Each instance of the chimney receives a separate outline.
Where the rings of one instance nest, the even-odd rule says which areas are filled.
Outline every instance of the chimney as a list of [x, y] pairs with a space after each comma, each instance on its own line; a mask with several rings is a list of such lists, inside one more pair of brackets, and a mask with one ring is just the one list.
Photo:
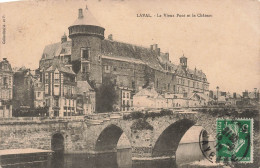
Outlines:
[[113, 39], [113, 35], [111, 34], [107, 37], [109, 38], [107, 39], [112, 41]]
[[83, 18], [83, 14], [82, 9], [81, 7], [78, 11], [78, 17], [79, 19]]
[[154, 48], [152, 49], [157, 50], [158, 46], [158, 44], [154, 44]]
[[237, 98], [236, 93], [235, 91], [233, 94], [233, 98], [236, 99]]
[[243, 95], [244, 99], [246, 97], [248, 97], [248, 91], [246, 89], [244, 93], [243, 91]]
[[156, 50], [158, 55], [160, 55], [160, 48], [157, 48]]
[[67, 37], [65, 33], [64, 34], [61, 38], [61, 43], [63, 43], [67, 41]]
[[150, 50], [153, 50], [153, 45], [150, 45]]
[[169, 60], [169, 53], [167, 52], [165, 53], [167, 60]]

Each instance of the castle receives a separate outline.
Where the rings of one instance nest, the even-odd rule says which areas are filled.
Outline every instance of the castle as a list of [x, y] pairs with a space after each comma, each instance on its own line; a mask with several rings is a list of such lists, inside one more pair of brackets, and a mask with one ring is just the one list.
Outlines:
[[[56, 91], [58, 95], [69, 89], [75, 91], [74, 81], [89, 81], [93, 87], [99, 88], [105, 80], [109, 80], [115, 84], [117, 92], [118, 98], [116, 105], [117, 109], [121, 111], [129, 111], [133, 104], [132, 97], [140, 90], [150, 85], [152, 85], [159, 94], [186, 94], [196, 92], [209, 96], [209, 84], [206, 75], [200, 70], [189, 68], [187, 59], [184, 55], [180, 57], [180, 62], [177, 66], [169, 60], [169, 53], [162, 53], [156, 43], [147, 48], [122, 42], [114, 41], [111, 34], [106, 40], [104, 36], [105, 30], [92, 15], [88, 8], [78, 10], [78, 17], [75, 21], [69, 28], [69, 37], [72, 41], [68, 41], [65, 34], [61, 37], [61, 41], [54, 44], [47, 45], [44, 49], [39, 67], [42, 73], [42, 82], [48, 82], [43, 84], [47, 95], [55, 92], [55, 84], [52, 86], [48, 86], [49, 80], [59, 80], [65, 76], [68, 80], [66, 86], [64, 83], [57, 85]], [[65, 67], [57, 66], [59, 70], [57, 73], [65, 71], [63, 76], [47, 73], [52, 70], [56, 72], [55, 68], [51, 69], [53, 62], [58, 60], [63, 63]], [[75, 99], [73, 96], [69, 99], [73, 102], [73, 110], [74, 108]], [[56, 101], [55, 97], [52, 101]]]

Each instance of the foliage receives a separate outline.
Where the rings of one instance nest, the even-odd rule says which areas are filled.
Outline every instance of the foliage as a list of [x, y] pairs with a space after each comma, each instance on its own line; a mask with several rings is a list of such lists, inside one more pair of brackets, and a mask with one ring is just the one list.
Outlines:
[[129, 113], [131, 114], [125, 115], [123, 116], [123, 120], [127, 120], [134, 119], [144, 118], [144, 113], [140, 112], [141, 111], [138, 111], [134, 112]]
[[260, 124], [258, 119], [257, 119], [259, 112], [259, 110], [255, 109], [239, 109], [238, 108], [239, 112], [234, 108], [215, 108], [213, 109], [200, 109], [197, 111], [210, 115], [214, 117], [223, 118], [253, 118], [254, 120], [254, 128], [255, 130], [259, 130], [259, 129], [258, 125]]
[[105, 80], [101, 86], [97, 89], [96, 95], [96, 99], [97, 111], [98, 113], [107, 112], [112, 112], [113, 110], [113, 106], [116, 102], [117, 97], [115, 87], [113, 83], [109, 80], [103, 79]]
[[152, 76], [151, 69], [147, 67], [145, 67], [145, 72], [144, 70], [145, 76], [144, 74], [145, 85], [142, 87], [145, 88], [148, 86], [149, 86], [150, 82], [151, 82]]
[[168, 116], [172, 115], [174, 113], [170, 110], [162, 110], [158, 113], [159, 112], [147, 112], [147, 111], [144, 113], [139, 111], [133, 112], [129, 113], [131, 114], [125, 115], [123, 117], [124, 120], [128, 120], [132, 119], [133, 120], [142, 118], [144, 119], [151, 118], [153, 119], [157, 117]]
[[36, 108], [30, 108], [25, 110], [23, 109], [14, 109], [13, 114], [14, 117], [36, 117], [49, 116], [48, 111], [48, 107], [38, 107]]
[[139, 119], [135, 122], [132, 124], [131, 129], [134, 130], [153, 130], [153, 126], [148, 123], [145, 119], [141, 118]]

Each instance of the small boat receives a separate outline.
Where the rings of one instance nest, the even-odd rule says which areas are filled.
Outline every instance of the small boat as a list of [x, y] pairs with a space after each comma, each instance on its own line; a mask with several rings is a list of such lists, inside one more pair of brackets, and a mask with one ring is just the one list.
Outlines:
[[10, 149], [0, 150], [0, 167], [3, 168], [25, 167], [31, 168], [33, 167], [42, 168], [49, 167], [51, 163], [51, 159], [53, 151], [49, 150], [35, 149], [29, 148], [25, 148], [27, 149]]

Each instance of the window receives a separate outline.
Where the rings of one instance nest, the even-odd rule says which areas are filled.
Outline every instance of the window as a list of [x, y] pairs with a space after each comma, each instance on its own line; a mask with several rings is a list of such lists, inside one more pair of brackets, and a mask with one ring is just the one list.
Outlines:
[[47, 83], [45, 86], [45, 94], [48, 94], [49, 92], [49, 88]]
[[74, 95], [74, 87], [72, 87], [72, 95]]
[[59, 73], [54, 73], [54, 78], [56, 84], [59, 80]]
[[3, 77], [3, 82], [4, 88], [7, 88], [8, 87], [8, 83], [7, 80], [8, 82], [8, 77]]
[[46, 99], [46, 106], [50, 106], [50, 100], [48, 99]]
[[54, 85], [54, 95], [59, 95], [59, 85]]
[[41, 93], [42, 92], [37, 92], [37, 97], [40, 97]]
[[123, 98], [125, 98], [125, 92], [123, 92]]
[[68, 94], [67, 87], [68, 86], [64, 86], [64, 95], [67, 95]]
[[132, 81], [132, 88], [135, 89], [135, 81]]
[[109, 73], [110, 71], [110, 66], [109, 65], [105, 65], [104, 68], [106, 73]]
[[84, 73], [89, 72], [89, 64], [87, 64], [89, 63], [82, 65], [82, 72]]
[[58, 99], [54, 99], [54, 105], [57, 107], [59, 107], [59, 100]]
[[90, 48], [81, 48], [81, 58], [85, 60], [89, 60], [90, 54]]
[[49, 81], [49, 77], [48, 73], [45, 73], [45, 83], [48, 83]]
[[187, 92], [185, 92], [183, 96], [183, 97], [187, 97]]
[[69, 89], [67, 91], [69, 96], [70, 94], [71, 96], [71, 87], [66, 88]]
[[125, 100], [123, 100], [123, 105], [125, 105]]
[[129, 98], [129, 93], [127, 93], [127, 98]]
[[118, 69], [115, 67], [112, 69], [115, 71]]

